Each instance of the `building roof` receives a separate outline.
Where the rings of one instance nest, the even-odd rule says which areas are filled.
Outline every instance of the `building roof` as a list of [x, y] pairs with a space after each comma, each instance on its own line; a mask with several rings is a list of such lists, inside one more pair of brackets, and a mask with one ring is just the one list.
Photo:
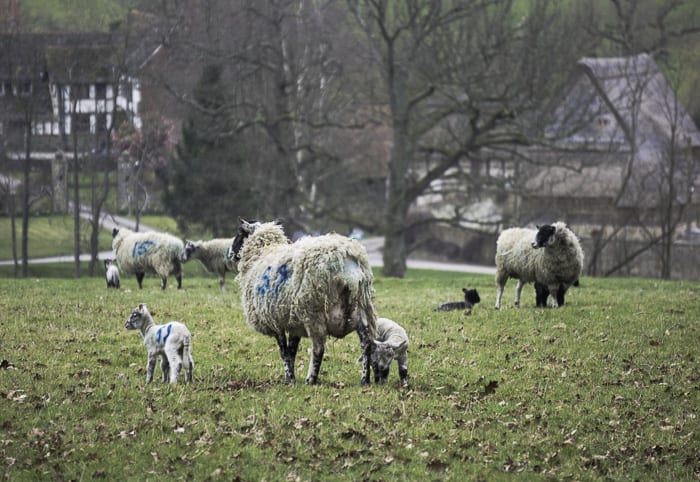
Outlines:
[[[566, 161], [549, 163], [552, 167], [537, 170], [527, 182], [527, 188], [545, 196], [594, 197], [606, 197], [617, 199], [618, 206], [653, 205], [658, 197], [659, 175], [669, 163], [671, 145], [675, 143], [675, 162], [691, 164], [693, 154], [700, 146], [700, 133], [654, 61], [647, 53], [629, 57], [601, 58], [582, 58], [577, 64], [577, 70], [568, 90], [554, 112], [553, 119], [546, 131], [547, 136], [554, 141], [554, 150], [561, 149], [560, 157]], [[678, 187], [689, 187], [688, 182], [697, 182], [697, 172], [690, 181], [687, 170], [680, 169], [677, 175]], [[589, 156], [597, 151], [598, 156]]]

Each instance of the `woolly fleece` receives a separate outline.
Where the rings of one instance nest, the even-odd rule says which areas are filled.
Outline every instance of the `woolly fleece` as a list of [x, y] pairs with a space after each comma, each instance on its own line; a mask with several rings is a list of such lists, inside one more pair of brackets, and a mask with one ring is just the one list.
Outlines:
[[219, 275], [220, 279], [220, 287], [223, 289], [225, 281], [226, 272], [236, 272], [235, 262], [226, 260], [226, 253], [232, 242], [232, 238], [217, 238], [205, 241], [191, 241], [195, 245], [195, 249], [187, 260], [183, 258], [183, 263], [195, 258], [199, 260], [208, 271]]
[[[497, 252], [495, 258], [497, 271], [495, 277], [498, 290], [495, 308], [499, 308], [503, 288], [508, 278], [515, 278], [519, 280], [516, 290], [516, 306], [519, 305], [519, 296], [522, 285], [533, 282], [537, 282], [547, 286], [555, 297], [561, 284], [567, 288], [579, 278], [582, 270], [584, 255], [579, 241], [575, 234], [562, 222], [555, 222], [554, 242], [548, 247], [536, 249], [531, 246], [538, 230], [522, 228], [513, 228], [504, 230], [500, 235], [497, 241]], [[554, 298], [552, 306], [557, 306]]]
[[303, 238], [292, 245], [284, 234], [281, 226], [273, 222], [260, 224], [246, 239], [240, 251], [238, 266], [243, 306], [249, 326], [262, 334], [279, 338], [287, 333], [292, 337], [310, 337], [315, 348], [323, 349], [327, 336], [341, 338], [358, 329], [361, 322], [372, 340], [376, 337], [376, 314], [373, 303], [373, 277], [365, 248], [358, 242], [336, 234]]
[[182, 272], [181, 265], [181, 258], [184, 251], [184, 243], [178, 238], [167, 233], [149, 232], [145, 233], [135, 232], [125, 228], [121, 228], [113, 239], [112, 244], [116, 259], [121, 270], [128, 274], [146, 273], [159, 275], [164, 280], [170, 275], [181, 276]]

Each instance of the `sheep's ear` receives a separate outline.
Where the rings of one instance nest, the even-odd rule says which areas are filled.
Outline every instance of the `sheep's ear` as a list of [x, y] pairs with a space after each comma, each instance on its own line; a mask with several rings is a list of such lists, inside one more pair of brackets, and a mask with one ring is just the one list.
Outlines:
[[138, 307], [139, 311], [143, 313], [144, 312], [147, 310], [147, 307], [145, 303], [140, 303]]

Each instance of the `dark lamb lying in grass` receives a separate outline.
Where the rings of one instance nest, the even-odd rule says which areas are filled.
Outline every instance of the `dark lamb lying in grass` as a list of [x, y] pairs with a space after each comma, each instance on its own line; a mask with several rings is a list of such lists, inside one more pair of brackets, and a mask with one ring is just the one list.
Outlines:
[[464, 301], [454, 302], [446, 302], [441, 304], [433, 310], [439, 312], [444, 311], [463, 310], [470, 312], [474, 305], [480, 302], [480, 297], [476, 289], [461, 288], [464, 294]]

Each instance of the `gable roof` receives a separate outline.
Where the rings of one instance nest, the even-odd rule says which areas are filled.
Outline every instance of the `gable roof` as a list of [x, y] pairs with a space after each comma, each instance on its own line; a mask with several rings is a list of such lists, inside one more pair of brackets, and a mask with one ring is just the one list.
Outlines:
[[[555, 158], [551, 153], [546, 157], [558, 159], [549, 168], [539, 169], [527, 182], [527, 188], [544, 196], [593, 197], [617, 198], [617, 206], [653, 205], [657, 202], [659, 189], [658, 174], [669, 161], [669, 149], [674, 142], [676, 151], [674, 160], [691, 164], [693, 154], [700, 146], [700, 134], [692, 119], [680, 103], [657, 65], [647, 53], [629, 57], [601, 58], [581, 58], [577, 64], [576, 73], [566, 94], [556, 108], [545, 133], [553, 142], [553, 152], [560, 151]], [[688, 179], [688, 171], [678, 172], [677, 188], [681, 191], [690, 187], [689, 183], [697, 183], [697, 172], [692, 179]]]

